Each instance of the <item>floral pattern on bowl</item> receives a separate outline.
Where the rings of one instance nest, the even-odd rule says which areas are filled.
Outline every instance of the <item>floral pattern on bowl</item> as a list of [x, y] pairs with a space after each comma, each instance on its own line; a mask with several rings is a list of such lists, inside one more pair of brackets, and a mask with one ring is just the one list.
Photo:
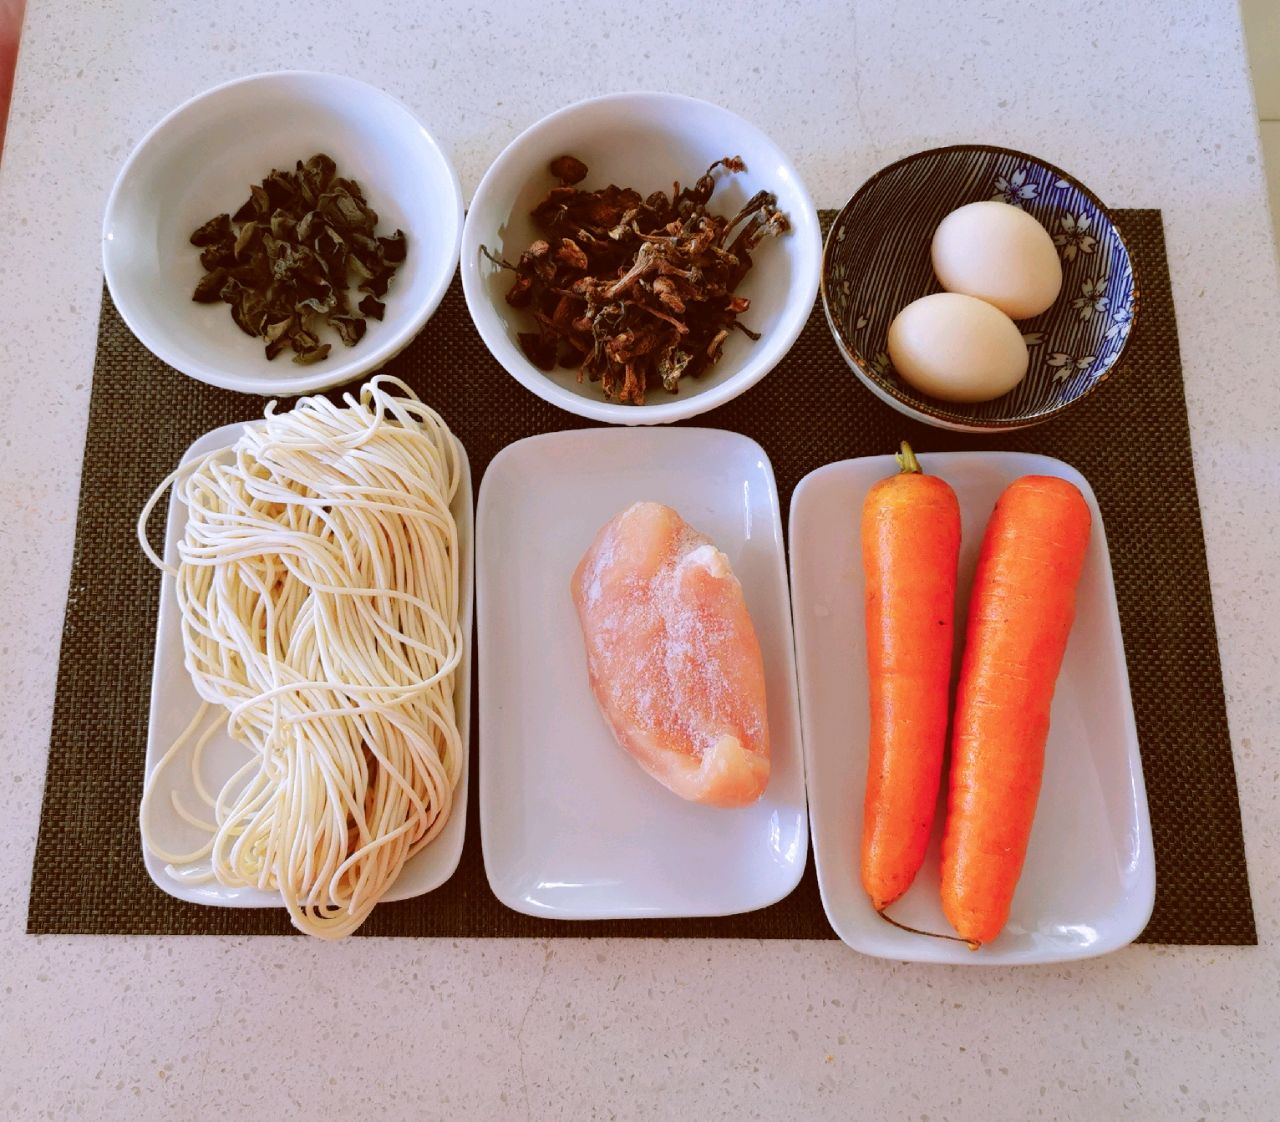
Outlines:
[[[943, 427], [973, 431], [1011, 429], [1045, 421], [1089, 393], [1117, 367], [1138, 316], [1138, 290], [1128, 246], [1108, 210], [1086, 187], [1061, 170], [1033, 156], [1008, 149], [966, 145], [928, 150], [886, 167], [865, 183], [834, 220], [825, 245], [822, 278], [822, 302], [836, 342], [853, 370], [876, 395], [904, 413]], [[1009, 393], [993, 401], [971, 405], [944, 402], [921, 394], [896, 375], [886, 353], [887, 328], [900, 310], [915, 299], [940, 290], [929, 259], [933, 232], [944, 216], [964, 204], [993, 198], [1025, 209], [1046, 228], [1061, 253], [1064, 286], [1053, 306], [1041, 315], [1018, 322], [1031, 355], [1027, 377]]]

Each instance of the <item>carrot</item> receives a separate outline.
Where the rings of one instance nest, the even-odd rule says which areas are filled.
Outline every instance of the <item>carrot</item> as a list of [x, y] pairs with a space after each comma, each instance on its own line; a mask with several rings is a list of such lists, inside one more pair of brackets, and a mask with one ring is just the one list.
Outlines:
[[952, 488], [940, 478], [924, 475], [908, 443], [901, 443], [900, 473], [877, 482], [867, 494], [860, 523], [865, 581], [865, 612], [870, 704], [870, 732], [861, 855], [862, 883], [879, 913], [908, 889], [923, 861], [935, 812], [946, 742], [960, 520], [958, 502]]
[[1041, 782], [1052, 697], [1074, 616], [1076, 589], [1083, 568], [1090, 529], [1090, 511], [1076, 486], [1054, 477], [1027, 476], [1014, 481], [999, 498], [986, 530], [976, 570], [956, 703], [947, 812], [942, 849], [942, 905], [948, 921], [973, 949], [994, 939], [1005, 925], [1026, 853]]

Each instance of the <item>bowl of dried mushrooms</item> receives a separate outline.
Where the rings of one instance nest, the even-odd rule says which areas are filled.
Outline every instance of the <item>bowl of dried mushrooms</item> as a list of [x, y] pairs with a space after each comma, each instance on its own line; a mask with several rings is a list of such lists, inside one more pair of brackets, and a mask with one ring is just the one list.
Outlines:
[[814, 306], [821, 253], [819, 218], [792, 161], [761, 130], [718, 105], [664, 92], [602, 96], [569, 106], [536, 123], [510, 143], [484, 175], [468, 211], [462, 239], [461, 265], [464, 296], [478, 332], [501, 367], [534, 393], [571, 413], [610, 423], [647, 424], [673, 421], [708, 411], [747, 390], [773, 369], [793, 344]]
[[243, 78], [212, 89], [179, 106], [146, 134], [120, 171], [106, 209], [103, 234], [104, 271], [114, 305], [136, 336], [163, 362], [200, 381], [237, 391], [274, 396], [306, 393], [349, 382], [385, 364], [416, 335], [438, 306], [455, 271], [464, 213], [458, 176], [439, 144], [406, 106], [381, 90], [342, 75], [280, 71]]

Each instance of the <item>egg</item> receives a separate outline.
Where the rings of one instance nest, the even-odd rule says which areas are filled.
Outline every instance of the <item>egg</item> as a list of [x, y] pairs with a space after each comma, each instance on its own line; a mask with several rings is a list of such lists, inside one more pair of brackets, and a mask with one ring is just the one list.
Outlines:
[[1062, 284], [1062, 269], [1057, 250], [1045, 228], [1026, 211], [999, 200], [970, 203], [948, 214], [936, 229], [931, 246], [932, 265], [939, 282], [946, 291], [977, 297], [997, 307], [1013, 319], [1031, 318], [1048, 309], [1058, 297]]
[[887, 351], [898, 374], [919, 391], [945, 401], [970, 403], [985, 401], [1004, 395], [1022, 380], [1028, 369], [1028, 349], [1017, 326], [1010, 317], [991, 304], [968, 295], [947, 292], [928, 295], [909, 304], [894, 318], [888, 330]]

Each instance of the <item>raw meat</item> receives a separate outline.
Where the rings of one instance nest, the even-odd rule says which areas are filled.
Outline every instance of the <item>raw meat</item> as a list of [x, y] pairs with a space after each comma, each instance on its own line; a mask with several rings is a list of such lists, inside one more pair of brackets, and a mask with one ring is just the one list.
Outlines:
[[629, 507], [603, 527], [573, 575], [572, 590], [584, 634], [590, 682], [598, 703], [618, 742], [655, 778], [686, 800], [724, 807], [748, 806], [762, 795], [771, 773], [764, 677], [760, 649], [740, 585], [724, 554], [669, 507], [646, 501]]

